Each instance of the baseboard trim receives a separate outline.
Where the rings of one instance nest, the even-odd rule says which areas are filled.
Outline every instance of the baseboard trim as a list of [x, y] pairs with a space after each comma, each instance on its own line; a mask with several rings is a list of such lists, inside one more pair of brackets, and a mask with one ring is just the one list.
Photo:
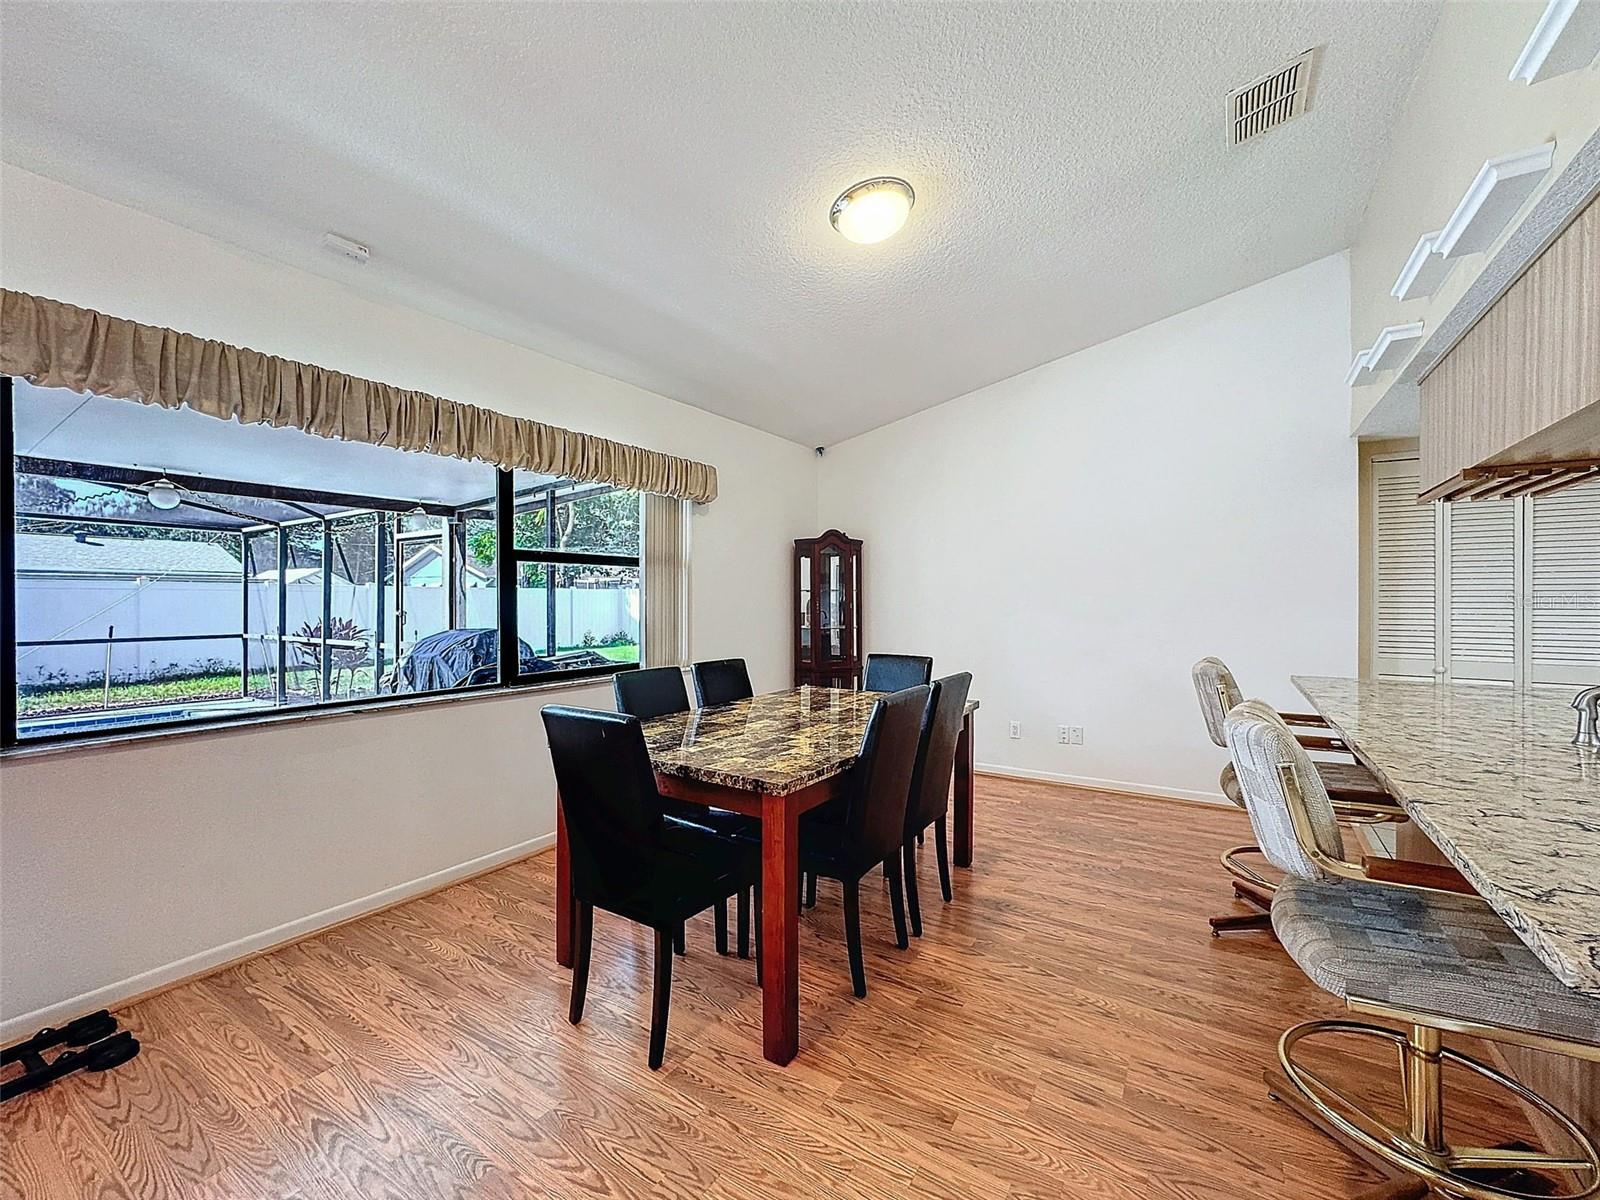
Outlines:
[[186, 957], [55, 1003], [0, 1021], [0, 1046], [25, 1038], [44, 1025], [58, 1026], [80, 1015], [101, 1009], [123, 1007], [183, 984], [188, 983], [333, 928], [525, 859], [554, 845], [554, 832], [526, 841]]
[[1233, 806], [1220, 792], [1173, 788], [1158, 785], [1067, 774], [1014, 767], [979, 763], [974, 765], [975, 773], [1009, 778], [1063, 784], [1136, 797], [1176, 800], [1213, 806]]

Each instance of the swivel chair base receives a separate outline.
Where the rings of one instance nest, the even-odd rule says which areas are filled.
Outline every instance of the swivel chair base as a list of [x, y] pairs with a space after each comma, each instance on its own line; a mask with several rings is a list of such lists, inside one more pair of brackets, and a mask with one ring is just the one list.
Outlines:
[[[1600, 1195], [1600, 1151], [1575, 1121], [1531, 1089], [1481, 1061], [1442, 1046], [1438, 1028], [1414, 1023], [1404, 1032], [1351, 1019], [1305, 1022], [1286, 1031], [1277, 1047], [1281, 1071], [1266, 1071], [1269, 1096], [1283, 1103], [1390, 1178], [1381, 1188], [1363, 1194], [1360, 1200], [1419, 1200], [1433, 1193], [1459, 1200], [1581, 1200]], [[1549, 1153], [1524, 1146], [1462, 1147], [1445, 1142], [1441, 1069], [1445, 1062], [1456, 1063], [1538, 1111], [1553, 1127], [1560, 1129], [1574, 1152], [1568, 1155]], [[1296, 1060], [1295, 1049], [1302, 1040], [1325, 1034], [1356, 1036], [1390, 1042], [1398, 1051], [1407, 1128], [1397, 1128], [1346, 1095]]]
[[1276, 885], [1240, 859], [1242, 855], [1260, 854], [1260, 849], [1252, 844], [1230, 848], [1221, 855], [1221, 862], [1224, 868], [1233, 878], [1234, 897], [1260, 910], [1254, 913], [1218, 915], [1208, 919], [1214, 937], [1227, 932], [1271, 932], [1270, 908], [1272, 895]]

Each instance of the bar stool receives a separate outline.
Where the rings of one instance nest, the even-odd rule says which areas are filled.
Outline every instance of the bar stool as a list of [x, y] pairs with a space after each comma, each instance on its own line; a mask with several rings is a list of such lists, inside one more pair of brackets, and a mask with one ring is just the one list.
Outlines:
[[[1401, 1030], [1354, 1020], [1311, 1021], [1284, 1032], [1277, 1047], [1282, 1076], [1268, 1071], [1269, 1093], [1366, 1159], [1395, 1169], [1414, 1186], [1402, 1191], [1392, 1183], [1373, 1195], [1420, 1200], [1432, 1191], [1469, 1200], [1521, 1200], [1538, 1195], [1574, 1200], [1600, 1194], [1600, 1150], [1576, 1122], [1530, 1088], [1475, 1058], [1442, 1045], [1441, 1033], [1460, 1034], [1600, 1062], [1600, 1004], [1561, 984], [1481, 898], [1412, 885], [1369, 881], [1358, 866], [1345, 860], [1337, 816], [1316, 767], [1284, 721], [1262, 701], [1247, 701], [1231, 710], [1224, 733], [1262, 853], [1286, 875], [1271, 901], [1272, 924], [1287, 953], [1318, 986], [1344, 1000], [1350, 1011], [1398, 1023]], [[1511, 1093], [1571, 1143], [1571, 1154], [1522, 1148], [1453, 1146], [1446, 1138], [1442, 1065], [1454, 1064]], [[1306, 1067], [1295, 1052], [1304, 1041], [1330, 1034], [1360, 1037], [1392, 1045], [1399, 1053], [1405, 1128], [1398, 1128]]]
[[[1314, 765], [1342, 821], [1397, 822], [1407, 818], [1379, 779], [1351, 756], [1352, 762], [1315, 761]], [[1261, 853], [1256, 845], [1242, 845], [1227, 849], [1221, 856], [1222, 867], [1233, 877], [1234, 895], [1261, 910], [1249, 915], [1228, 915], [1209, 918], [1213, 933], [1270, 928], [1268, 913], [1275, 884], [1243, 860]], [[1226, 748], [1224, 725], [1226, 714], [1244, 699], [1232, 673], [1221, 660], [1211, 655], [1193, 664], [1192, 679], [1211, 740], [1219, 747]], [[1316, 714], [1278, 713], [1303, 748], [1351, 754], [1346, 744], [1331, 733], [1325, 720]], [[1223, 794], [1242, 810], [1244, 801], [1232, 762], [1224, 764], [1219, 781]]]

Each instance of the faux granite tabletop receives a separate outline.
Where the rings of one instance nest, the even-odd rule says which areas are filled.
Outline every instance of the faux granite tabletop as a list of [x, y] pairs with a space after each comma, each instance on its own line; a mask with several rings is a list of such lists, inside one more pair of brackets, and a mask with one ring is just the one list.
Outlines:
[[[786, 795], [846, 771], [856, 759], [873, 705], [884, 693], [812, 687], [803, 687], [648, 720], [642, 724], [653, 767], [661, 773], [768, 795]], [[970, 713], [979, 705], [972, 699], [965, 710]]]
[[1569, 702], [1579, 688], [1520, 690], [1477, 684], [1356, 680], [1297, 676], [1293, 682], [1395, 795], [1412, 820], [1556, 976], [1580, 992], [1600, 998], [1600, 751], [1571, 745], [1577, 717]]

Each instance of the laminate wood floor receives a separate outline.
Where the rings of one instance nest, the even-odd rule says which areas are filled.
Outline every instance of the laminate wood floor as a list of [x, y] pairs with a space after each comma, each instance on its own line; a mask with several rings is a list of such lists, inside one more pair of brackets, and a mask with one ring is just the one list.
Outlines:
[[[8, 1197], [397, 1198], [571, 1196], [834, 1197], [1338, 1198], [1375, 1181], [1365, 1168], [1265, 1096], [1262, 1078], [1279, 1031], [1298, 1020], [1341, 1012], [1262, 934], [1213, 940], [1204, 918], [1230, 906], [1216, 854], [1249, 835], [1241, 813], [980, 776], [975, 870], [955, 872], [956, 903], [940, 904], [930, 838], [921, 873], [927, 935], [908, 952], [894, 950], [884, 890], [870, 887], [863, 901], [870, 997], [851, 997], [836, 887], [802, 918], [802, 1048], [795, 1063], [779, 1069], [761, 1059], [754, 963], [714, 954], [709, 917], [690, 925], [688, 958], [678, 960], [665, 1067], [645, 1068], [651, 944], [643, 932], [598, 913], [588, 1010], [580, 1028], [567, 1025], [568, 974], [552, 963], [553, 854], [541, 855], [166, 992], [119, 1014], [145, 1043], [139, 1059], [104, 1076], [78, 1076], [0, 1109], [0, 1195]], [[1521, 1130], [1519, 1116], [1454, 1092], [1455, 1116], [1494, 1142]], [[1329, 1076], [1389, 1084], [1393, 1061], [1330, 1060]]]

